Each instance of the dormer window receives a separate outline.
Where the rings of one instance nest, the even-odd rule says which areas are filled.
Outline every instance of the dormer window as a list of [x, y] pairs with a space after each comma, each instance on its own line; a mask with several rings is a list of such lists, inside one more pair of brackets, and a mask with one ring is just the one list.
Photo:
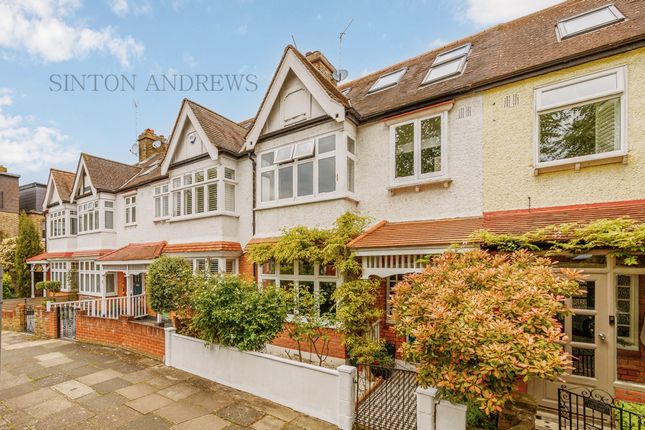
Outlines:
[[367, 93], [372, 93], [378, 91], [397, 85], [407, 70], [407, 68], [403, 68], [387, 74], [381, 76], [372, 86]]
[[431, 67], [423, 80], [421, 85], [425, 85], [462, 74], [465, 68], [467, 58], [471, 50], [471, 44], [466, 44], [456, 48], [439, 54], [435, 59]]
[[617, 22], [624, 20], [625, 16], [613, 5], [609, 5], [580, 14], [566, 19], [559, 22], [556, 27], [557, 34], [560, 39], [564, 39], [610, 25]]

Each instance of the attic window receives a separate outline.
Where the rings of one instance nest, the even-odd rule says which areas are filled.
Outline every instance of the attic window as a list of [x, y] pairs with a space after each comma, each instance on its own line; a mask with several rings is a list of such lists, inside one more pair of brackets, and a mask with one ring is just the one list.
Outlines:
[[607, 6], [592, 10], [576, 16], [560, 21], [557, 25], [557, 32], [560, 39], [565, 39], [583, 33], [587, 32], [624, 20], [625, 16], [613, 5]]
[[140, 176], [140, 177], [148, 175], [150, 173], [159, 165], [159, 161], [153, 163], [150, 167], [138, 175]]
[[407, 68], [403, 68], [387, 74], [381, 76], [372, 86], [367, 93], [371, 93], [394, 86], [398, 83], [407, 70]]
[[352, 88], [350, 87], [351, 88], [347, 88], [343, 90], [342, 91], [342, 95], [346, 97], [347, 97], [350, 92]]
[[451, 77], [459, 75], [463, 73], [468, 55], [471, 49], [471, 44], [467, 44], [439, 54], [435, 59], [431, 67], [423, 80], [421, 85], [423, 85], [439, 81]]

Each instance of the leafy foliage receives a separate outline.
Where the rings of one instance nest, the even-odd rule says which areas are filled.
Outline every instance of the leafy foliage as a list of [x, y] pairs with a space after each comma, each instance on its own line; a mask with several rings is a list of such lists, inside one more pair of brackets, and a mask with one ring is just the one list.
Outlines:
[[35, 289], [41, 291], [45, 290], [51, 293], [55, 293], [60, 292], [61, 288], [61, 283], [58, 281], [40, 281], [35, 284]]
[[312, 228], [300, 225], [290, 229], [285, 229], [276, 243], [262, 243], [251, 245], [248, 251], [248, 256], [253, 263], [260, 264], [273, 260], [279, 263], [293, 263], [300, 260], [312, 263], [333, 264], [342, 273], [348, 275], [356, 275], [360, 273], [360, 266], [356, 259], [354, 254], [347, 246], [348, 242], [361, 234], [367, 225], [369, 219], [347, 211], [337, 219], [331, 229]]
[[336, 316], [340, 330], [344, 335], [344, 342], [353, 361], [360, 363], [371, 363], [383, 365], [390, 365], [391, 360], [386, 350], [386, 344], [384, 339], [371, 339], [370, 334], [370, 327], [382, 318], [384, 311], [377, 304], [378, 297], [380, 290], [380, 283], [376, 280], [356, 280], [341, 284], [335, 291], [333, 296], [337, 304]]
[[503, 251], [515, 251], [521, 249], [537, 251], [543, 249], [547, 251], [547, 255], [562, 253], [581, 254], [596, 249], [609, 249], [610, 254], [623, 259], [625, 265], [633, 265], [638, 263], [638, 255], [645, 253], [645, 223], [641, 223], [629, 218], [619, 218], [617, 219], [600, 219], [587, 224], [572, 223], [555, 225], [535, 230], [519, 235], [497, 234], [484, 230], [477, 231], [471, 236], [470, 241], [480, 243], [486, 247]]
[[178, 257], [161, 256], [150, 264], [147, 276], [147, 292], [152, 309], [159, 313], [167, 313], [173, 311], [182, 311], [188, 308], [190, 300], [190, 284], [192, 280], [192, 268], [186, 259]]
[[[630, 420], [627, 414], [623, 414], [623, 419], [621, 422], [621, 430], [636, 430], [643, 427], [642, 426], [645, 419], [645, 405], [643, 404], [629, 402], [623, 401], [618, 401], [616, 405], [620, 408], [624, 409], [629, 412], [632, 412], [640, 417], [633, 416]], [[614, 410], [616, 417], [617, 421], [621, 419], [620, 413], [618, 410]]]
[[286, 298], [289, 305], [294, 304], [294, 311], [286, 327], [287, 334], [297, 344], [297, 357], [300, 362], [304, 362], [303, 349], [303, 345], [307, 346], [309, 350], [317, 357], [318, 365], [322, 366], [329, 354], [330, 334], [330, 327], [335, 324], [336, 317], [332, 308], [327, 312], [320, 313], [319, 308], [319, 302], [312, 292], [304, 288], [299, 288], [297, 292], [293, 290], [286, 293]]
[[210, 277], [196, 276], [192, 284], [195, 291], [193, 306], [194, 314], [190, 324], [190, 329], [208, 342], [235, 347], [242, 350], [259, 350], [264, 348], [265, 344], [271, 342], [283, 328], [287, 314], [287, 306], [284, 293], [275, 287], [258, 288], [256, 284], [242, 280], [235, 276], [216, 276]]
[[14, 298], [14, 292], [12, 288], [10, 276], [6, 273], [3, 273], [2, 279], [3, 293], [3, 298], [5, 299], [9, 299]]
[[0, 265], [3, 268], [4, 274], [8, 276], [8, 281], [7, 283], [10, 287], [15, 288], [14, 282], [16, 274], [15, 269], [15, 261], [16, 263], [15, 254], [17, 238], [18, 237], [4, 238], [0, 243]]
[[558, 275], [553, 272], [551, 260], [523, 251], [493, 255], [485, 251], [475, 250], [463, 254], [448, 253], [435, 257], [422, 273], [411, 275], [397, 285], [392, 303], [396, 329], [402, 335], [412, 336], [414, 343], [404, 344], [403, 353], [406, 360], [418, 363], [420, 385], [436, 387], [441, 395], [453, 401], [465, 403], [471, 401], [487, 414], [501, 411], [506, 401], [510, 400], [518, 378], [527, 381], [531, 377], [546, 379], [556, 378], [570, 368], [570, 357], [562, 350], [563, 335], [555, 315], [568, 312], [563, 300], [578, 291], [580, 274], [573, 270], [564, 270]]
[[15, 281], [20, 297], [26, 297], [30, 295], [31, 285], [31, 276], [29, 268], [26, 262], [27, 259], [36, 255], [40, 254], [43, 250], [40, 237], [35, 225], [24, 211], [19, 215], [19, 229], [16, 242], [15, 255]]

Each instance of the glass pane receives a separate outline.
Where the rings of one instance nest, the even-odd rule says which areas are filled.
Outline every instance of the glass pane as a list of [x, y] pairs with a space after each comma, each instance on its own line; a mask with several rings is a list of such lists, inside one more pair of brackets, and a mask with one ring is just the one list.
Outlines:
[[395, 128], [395, 177], [406, 177], [414, 175], [414, 123], [410, 123]]
[[355, 154], [355, 143], [354, 139], [348, 136], [347, 139], [347, 149], [351, 154]]
[[234, 212], [236, 207], [235, 186], [235, 184], [227, 183], [225, 185], [225, 210], [232, 212]]
[[294, 266], [293, 264], [285, 263], [281, 263], [280, 266], [280, 274], [287, 275], [293, 275], [294, 273]]
[[591, 349], [576, 348], [572, 348], [573, 362], [574, 369], [572, 372], [573, 375], [589, 377], [595, 377], [595, 351]]
[[392, 86], [398, 83], [401, 78], [405, 73], [407, 69], [403, 69], [381, 76], [372, 86], [368, 92], [372, 92]]
[[348, 158], [347, 161], [347, 187], [348, 191], [353, 192], [355, 191], [355, 164], [353, 159]]
[[261, 168], [268, 167], [272, 165], [273, 165], [274, 159], [274, 152], [270, 152], [261, 155]]
[[318, 193], [332, 192], [336, 190], [336, 174], [335, 157], [329, 157], [318, 161], [318, 178], [319, 182], [318, 187]]
[[591, 310], [595, 309], [595, 281], [587, 281], [580, 284], [580, 294], [572, 297], [572, 307], [576, 309], [587, 309]]
[[318, 140], [318, 153], [320, 154], [332, 151], [336, 150], [335, 149], [335, 135], [331, 135], [322, 138]]
[[261, 201], [271, 201], [275, 199], [275, 171], [270, 171], [268, 172], [263, 172], [261, 175]]
[[441, 117], [435, 117], [421, 121], [421, 174], [427, 173], [438, 172], [441, 170]]
[[334, 309], [334, 301], [332, 295], [335, 290], [336, 286], [336, 282], [319, 282], [319, 304], [320, 314], [331, 313]]
[[595, 343], [595, 316], [587, 315], [572, 315], [572, 339], [574, 342]]
[[213, 211], [217, 210], [218, 205], [217, 198], [217, 187], [218, 187], [217, 183], [213, 183], [215, 184], [209, 184], [208, 187], [208, 209], [209, 211]]
[[293, 197], [293, 166], [283, 168], [279, 169], [279, 197], [280, 199]]
[[188, 189], [183, 191], [184, 199], [184, 215], [192, 214], [193, 212], [193, 198], [192, 189]]
[[336, 270], [335, 266], [330, 264], [328, 265], [322, 265], [322, 263], [319, 267], [319, 275], [322, 276], [336, 276]]
[[630, 327], [628, 326], [620, 326], [620, 324], [617, 328], [617, 335], [620, 337], [630, 338]]
[[565, 159], [620, 150], [620, 98], [613, 99], [579, 106], [539, 115], [539, 158], [542, 162]]
[[308, 275], [313, 276], [314, 274], [314, 267], [313, 263], [308, 262], [304, 261], [300, 261], [299, 264], [299, 275]]
[[606, 25], [618, 19], [609, 8], [603, 8], [562, 22], [567, 35], [580, 32], [597, 27], [597, 26]]
[[308, 163], [299, 164], [297, 168], [298, 168], [297, 189], [298, 196], [304, 196], [313, 194], [313, 162], [306, 162]]
[[262, 286], [265, 288], [271, 286], [271, 287], [275, 286], [275, 280], [272, 280], [266, 279], [262, 281]]
[[261, 270], [263, 274], [275, 274], [275, 269], [276, 269], [274, 261], [271, 261], [264, 263]]
[[314, 282], [312, 281], [299, 281], [298, 283], [298, 287], [299, 291], [307, 291], [310, 295], [314, 296]]
[[424, 79], [423, 83], [427, 83], [438, 80], [446, 78], [460, 73], [463, 62], [463, 58], [460, 57], [451, 61], [448, 61], [439, 65], [431, 67], [428, 73]]

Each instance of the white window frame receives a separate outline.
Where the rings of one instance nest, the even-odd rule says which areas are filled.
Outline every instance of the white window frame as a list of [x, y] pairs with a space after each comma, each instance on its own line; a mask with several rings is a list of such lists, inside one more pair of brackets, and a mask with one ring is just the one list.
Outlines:
[[[170, 196], [170, 182], [165, 183], [154, 186], [153, 191], [153, 220], [161, 220], [170, 218], [172, 208]], [[157, 207], [159, 207], [159, 213], [157, 213]], [[164, 212], [164, 208], [166, 209]]]
[[[193, 274], [198, 274], [202, 272], [199, 269], [200, 263], [204, 263], [204, 269], [203, 273], [207, 276], [210, 276], [214, 274], [239, 274], [239, 261], [238, 257], [205, 255], [204, 256], [194, 257], [189, 259], [189, 263], [191, 264], [193, 270]], [[226, 270], [229, 268], [230, 266], [230, 270]]]
[[[448, 112], [444, 111], [435, 114], [397, 123], [390, 126], [390, 163], [389, 169], [391, 186], [409, 183], [420, 183], [437, 178], [446, 177], [448, 174], [448, 159], [447, 155], [448, 139]], [[441, 169], [437, 172], [421, 173], [421, 129], [420, 125], [422, 121], [437, 117], [441, 118]], [[396, 178], [396, 153], [395, 132], [396, 128], [409, 124], [414, 124], [414, 136], [413, 140], [414, 154], [414, 175]]]
[[69, 291], [68, 279], [67, 278], [69, 271], [69, 261], [51, 261], [50, 266], [51, 276], [51, 280], [60, 282], [61, 286], [61, 291], [65, 292]]
[[[472, 47], [470, 42], [447, 51], [439, 53], [428, 70], [421, 83], [421, 86], [427, 85], [462, 75], [465, 69], [467, 60], [470, 54]], [[455, 62], [458, 63], [457, 71], [430, 79], [430, 75], [434, 68]], [[466, 48], [464, 52], [456, 56], [450, 57], [450, 54], [463, 49]]]
[[[226, 165], [216, 165], [181, 173], [170, 178], [169, 184], [169, 213], [168, 218], [171, 222], [185, 220], [217, 215], [225, 215], [236, 216], [237, 212], [237, 168]], [[217, 189], [217, 209], [209, 211], [208, 185], [216, 185]], [[226, 195], [227, 185], [233, 186], [235, 208], [232, 210], [226, 210]], [[197, 206], [196, 190], [199, 187], [204, 187], [204, 212], [196, 213]], [[186, 214], [184, 192], [191, 189], [192, 195], [192, 205], [190, 214]], [[180, 203], [179, 207], [180, 211], [179, 215], [175, 215], [176, 202], [175, 197], [178, 192]], [[225, 170], [232, 170], [234, 179], [225, 178]], [[200, 172], [203, 176], [203, 180], [198, 182], [196, 178]], [[216, 176], [209, 179], [209, 171], [213, 172], [213, 168]], [[190, 177], [190, 183], [186, 183], [185, 178]]]
[[[358, 143], [356, 137], [351, 133], [345, 133], [342, 137], [344, 138], [344, 142], [346, 150], [345, 173], [345, 187], [348, 193], [352, 194], [352, 195], [356, 194], [357, 182], [357, 165], [358, 147]], [[349, 175], [349, 168], [348, 168], [350, 159], [353, 163], [354, 169], [353, 185], [353, 190], [350, 190]], [[354, 151], [353, 153], [349, 151], [348, 143], [348, 139], [352, 139], [354, 143]]]
[[[102, 227], [100, 219], [101, 218], [100, 213], [101, 213], [100, 206], [100, 200], [96, 199], [78, 205], [77, 215], [78, 213], [78, 234], [88, 234], [102, 231]], [[90, 214], [92, 220], [90, 223]]]
[[[330, 132], [311, 138], [270, 149], [257, 153], [256, 181], [257, 193], [256, 199], [257, 207], [261, 209], [295, 204], [328, 200], [349, 195], [345, 178], [348, 153], [346, 146], [346, 136], [350, 136], [356, 142], [355, 137], [347, 133], [339, 132]], [[289, 146], [293, 148], [298, 145], [311, 140], [315, 141], [313, 155], [306, 158], [293, 159], [289, 162], [278, 163], [274, 160], [273, 164], [263, 168], [261, 161], [263, 156], [272, 152], [276, 153], [281, 149]], [[335, 191], [319, 192], [318, 163], [322, 160], [335, 157]], [[313, 162], [313, 193], [305, 196], [298, 196], [298, 165]], [[279, 190], [279, 169], [292, 166], [292, 196], [280, 199]], [[273, 200], [262, 201], [262, 173], [273, 172], [274, 196]], [[333, 135], [335, 139], [335, 150], [323, 153], [319, 153], [319, 144], [320, 140]], [[349, 154], [354, 161], [356, 169], [357, 158], [354, 154]]]
[[294, 264], [294, 274], [281, 274], [281, 264], [274, 263], [275, 273], [264, 273], [262, 265], [258, 265], [258, 282], [260, 286], [264, 286], [264, 281], [272, 281], [277, 288], [282, 288], [281, 283], [284, 282], [294, 282], [294, 286], [297, 290], [300, 281], [305, 282], [314, 282], [314, 295], [319, 298], [320, 290], [320, 282], [336, 283], [336, 289], [341, 284], [342, 279], [337, 267], [335, 276], [320, 275], [320, 263], [313, 263], [313, 275], [299, 275], [300, 264], [297, 260]]
[[[388, 73], [381, 75], [372, 85], [368, 91], [367, 95], [372, 94], [394, 87], [398, 85], [407, 72], [408, 68], [407, 67], [403, 67]], [[389, 84], [380, 86], [378, 85], [383, 79], [388, 77], [400, 73], [400, 75], [397, 80]]]
[[[599, 160], [627, 155], [628, 148], [627, 141], [627, 92], [626, 87], [627, 75], [626, 66], [605, 70], [535, 88], [534, 93], [534, 120], [533, 147], [534, 167], [539, 168], [575, 164], [583, 162]], [[544, 162], [540, 162], [539, 133], [540, 115], [610, 99], [620, 97], [620, 122], [619, 126], [620, 140], [620, 146], [618, 150], [607, 152]], [[611, 75], [616, 75], [616, 87], [585, 96], [575, 97], [549, 104], [544, 103], [542, 95], [547, 92]]]
[[[622, 21], [626, 18], [614, 5], [610, 4], [590, 10], [580, 14], [559, 21], [556, 27], [556, 33], [559, 40], [563, 40], [582, 34]], [[565, 26], [567, 22], [575, 20], [587, 15], [589, 15], [604, 9], [607, 10], [613, 14], [615, 18], [610, 21], [597, 24], [590, 27], [584, 28], [574, 32], [568, 33]]]
[[137, 203], [137, 194], [130, 194], [124, 196], [124, 226], [132, 226], [137, 224], [137, 209], [136, 211]]
[[[81, 260], [79, 264], [78, 272], [79, 276], [79, 294], [94, 296], [101, 296], [102, 294], [101, 289], [102, 273], [100, 264], [93, 260]], [[116, 295], [116, 291], [106, 295], [112, 296]]]
[[70, 226], [68, 220], [70, 211], [64, 209], [60, 210], [54, 211], [48, 214], [49, 221], [48, 224], [49, 228], [48, 235], [49, 238], [59, 238], [64, 237], [71, 236]]
[[[614, 295], [615, 293], [616, 308], [615, 312], [616, 316], [616, 339], [624, 339], [629, 345], [623, 345], [617, 341], [616, 346], [618, 349], [639, 351], [640, 345], [639, 309], [639, 290], [640, 288], [638, 275], [616, 272], [614, 276], [615, 286]], [[626, 276], [630, 278], [630, 328], [631, 338], [628, 339], [623, 337], [618, 336], [618, 299], [618, 276]]]

